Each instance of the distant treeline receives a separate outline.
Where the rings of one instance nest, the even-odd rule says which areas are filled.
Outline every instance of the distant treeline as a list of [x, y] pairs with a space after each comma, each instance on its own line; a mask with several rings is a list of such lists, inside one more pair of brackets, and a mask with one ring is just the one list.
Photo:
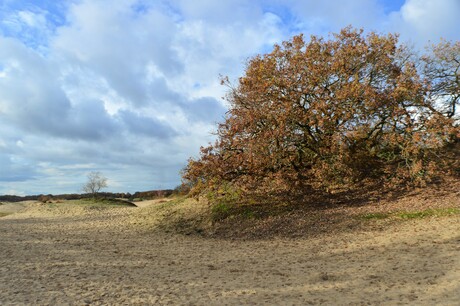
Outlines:
[[[166, 197], [178, 192], [176, 191], [178, 190], [166, 189], [164, 190], [155, 190], [131, 193], [116, 193], [102, 192], [98, 193], [98, 197], [102, 198], [111, 199], [120, 198], [130, 200], [152, 199], [157, 198]], [[39, 195], [22, 196], [10, 195], [0, 195], [0, 201], [11, 202], [42, 200], [45, 197], [50, 200], [73, 200], [78, 199], [89, 198], [92, 196], [89, 194], [65, 194], [55, 195], [49, 194], [45, 195], [41, 194]]]

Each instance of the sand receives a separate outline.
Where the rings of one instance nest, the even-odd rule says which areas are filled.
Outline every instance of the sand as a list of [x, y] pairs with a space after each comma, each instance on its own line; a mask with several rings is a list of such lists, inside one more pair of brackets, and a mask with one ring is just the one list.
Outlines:
[[434, 217], [406, 221], [381, 231], [360, 231], [313, 238], [275, 239], [246, 241], [226, 239], [214, 239], [168, 233], [154, 228], [147, 230], [136, 227], [132, 217], [148, 207], [74, 210], [70, 209], [54, 210], [38, 203], [29, 205], [28, 209], [0, 218], [0, 305], [24, 304], [47, 305], [108, 305], [126, 304], [135, 305], [157, 304], [188, 305], [367, 305], [395, 305], [400, 304], [423, 305], [460, 305], [460, 216]]

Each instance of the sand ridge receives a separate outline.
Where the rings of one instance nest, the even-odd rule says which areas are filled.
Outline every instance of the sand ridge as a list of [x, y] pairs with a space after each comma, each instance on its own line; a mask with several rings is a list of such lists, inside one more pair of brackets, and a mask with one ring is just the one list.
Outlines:
[[89, 209], [73, 213], [71, 208], [58, 213], [37, 204], [26, 210], [0, 219], [0, 304], [69, 304], [82, 305], [131, 304], [236, 305], [247, 304], [300, 305], [336, 304], [345, 305], [375, 304], [458, 305], [460, 300], [460, 215], [408, 221], [382, 231], [362, 231], [318, 238], [276, 239], [247, 241], [202, 238], [175, 234], [153, 229], [139, 229], [134, 222], [136, 214], [145, 213], [148, 208], [115, 208], [100, 210]]

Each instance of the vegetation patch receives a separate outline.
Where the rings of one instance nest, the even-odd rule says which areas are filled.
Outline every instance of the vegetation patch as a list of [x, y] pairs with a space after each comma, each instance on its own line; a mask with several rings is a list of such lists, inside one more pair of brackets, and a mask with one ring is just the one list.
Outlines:
[[150, 231], [151, 230], [159, 229], [165, 232], [172, 232], [189, 235], [192, 234], [201, 234], [210, 229], [211, 221], [211, 211], [209, 205], [204, 201], [197, 201], [193, 199], [184, 197], [177, 197], [167, 201], [161, 201], [156, 204], [137, 210], [131, 217], [130, 223], [139, 229]]
[[420, 219], [428, 217], [441, 217], [455, 215], [460, 214], [460, 208], [440, 208], [438, 209], [429, 209], [418, 211], [407, 211], [387, 213], [370, 213], [364, 214], [359, 216], [359, 219], [366, 220], [379, 220], [394, 217], [401, 219]]
[[428, 211], [405, 212], [402, 212], [397, 214], [398, 217], [404, 219], [416, 219], [428, 217], [433, 215], [433, 213], [431, 210], [427, 210]]
[[369, 220], [376, 220], [385, 219], [391, 216], [389, 213], [369, 213], [360, 216], [360, 219]]
[[[82, 199], [80, 200], [75, 200], [67, 201], [66, 204], [97, 207], [112, 207], [121, 206], [136, 207], [136, 205], [130, 201], [118, 199]], [[53, 205], [62, 205], [65, 203], [57, 203]]]
[[215, 221], [224, 219], [230, 216], [232, 211], [230, 204], [225, 203], [221, 202], [214, 205], [211, 208], [212, 215], [212, 219]]
[[447, 208], [443, 209], [428, 209], [423, 211], [407, 212], [401, 212], [396, 214], [399, 218], [406, 219], [419, 219], [429, 217], [437, 217], [448, 216], [458, 214], [460, 214], [460, 209], [458, 208]]

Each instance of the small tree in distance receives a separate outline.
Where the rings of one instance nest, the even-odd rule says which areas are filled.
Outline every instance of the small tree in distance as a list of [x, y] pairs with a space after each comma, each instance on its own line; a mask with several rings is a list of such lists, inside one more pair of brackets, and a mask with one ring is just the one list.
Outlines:
[[86, 193], [91, 194], [93, 198], [96, 198], [99, 191], [103, 188], [107, 187], [107, 178], [102, 175], [102, 173], [95, 171], [89, 173], [87, 177], [88, 181], [84, 184], [82, 190]]

